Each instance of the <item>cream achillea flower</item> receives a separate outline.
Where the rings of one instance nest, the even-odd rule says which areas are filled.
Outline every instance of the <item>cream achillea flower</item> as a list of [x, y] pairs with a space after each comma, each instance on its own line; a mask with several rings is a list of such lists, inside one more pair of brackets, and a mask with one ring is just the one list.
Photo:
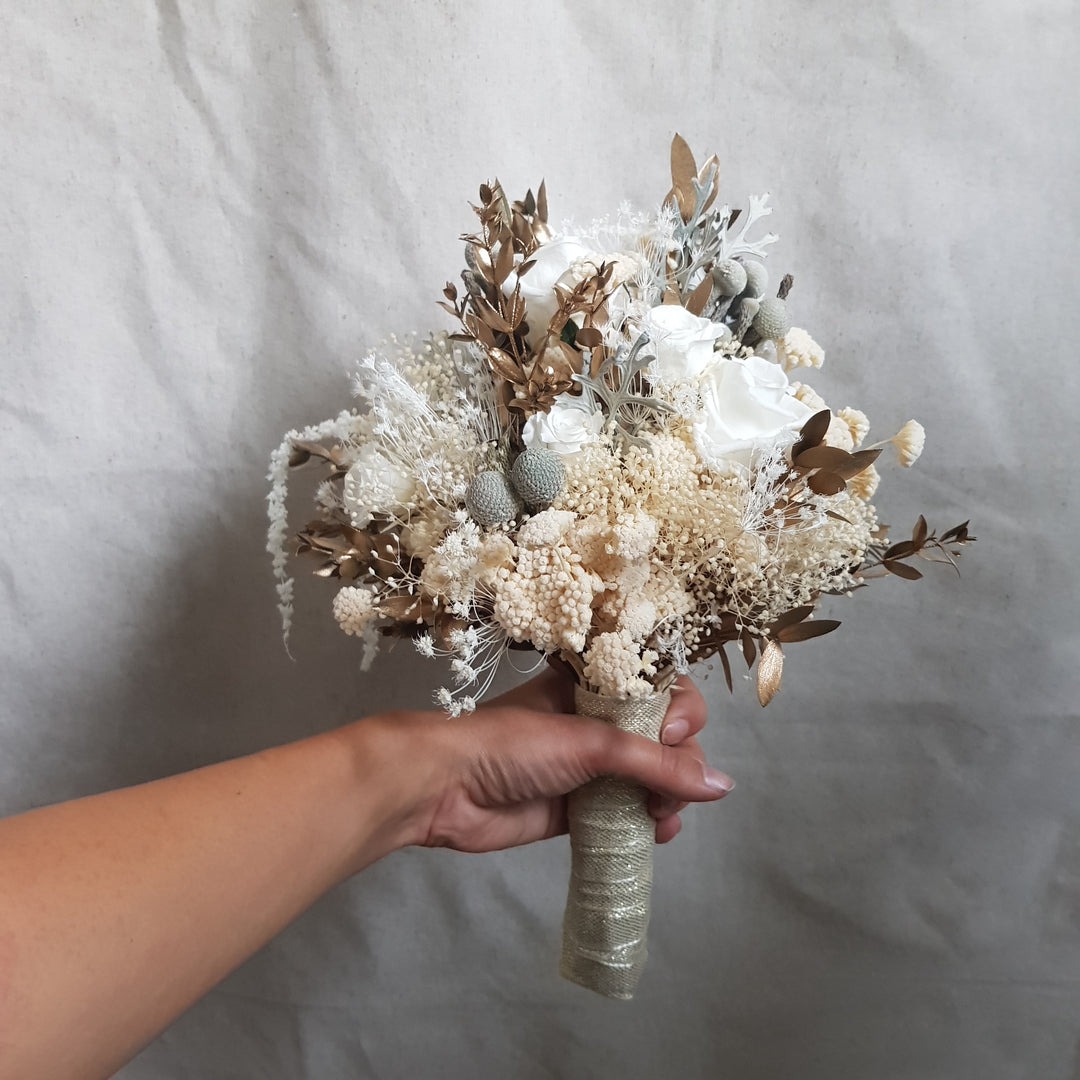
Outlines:
[[603, 695], [619, 698], [633, 698], [642, 697], [653, 691], [650, 682], [641, 676], [647, 673], [650, 666], [648, 658], [643, 657], [639, 644], [635, 642], [628, 630], [597, 634], [584, 654], [584, 673], [589, 682], [598, 687]]
[[851, 452], [854, 448], [854, 440], [850, 426], [840, 415], [834, 415], [831, 419], [824, 441], [826, 445], [839, 448]]
[[838, 410], [837, 416], [847, 424], [852, 440], [853, 447], [857, 447], [861, 445], [869, 431], [869, 421], [865, 414], [859, 410], [849, 407]]
[[362, 635], [378, 615], [375, 595], [371, 589], [358, 587], [342, 587], [335, 595], [332, 606], [334, 617], [343, 631], [349, 635]]
[[802, 402], [810, 408], [813, 413], [827, 408], [825, 401], [811, 386], [800, 382], [795, 382], [791, 384], [792, 390], [796, 399]]
[[909, 420], [889, 441], [896, 448], [900, 464], [905, 467], [911, 467], [920, 457], [925, 445], [925, 430], [921, 424], [914, 420]]
[[529, 641], [542, 652], [568, 651], [579, 654], [584, 648], [592, 617], [592, 601], [604, 586], [600, 577], [582, 566], [580, 556], [563, 542], [553, 546], [519, 547], [513, 569], [501, 568], [495, 576], [493, 618], [514, 641]]
[[870, 466], [848, 481], [848, 489], [854, 496], [867, 501], [874, 496], [880, 482], [880, 475], [874, 465]]
[[778, 342], [777, 358], [787, 372], [797, 367], [821, 368], [825, 357], [824, 351], [805, 330], [793, 326]]

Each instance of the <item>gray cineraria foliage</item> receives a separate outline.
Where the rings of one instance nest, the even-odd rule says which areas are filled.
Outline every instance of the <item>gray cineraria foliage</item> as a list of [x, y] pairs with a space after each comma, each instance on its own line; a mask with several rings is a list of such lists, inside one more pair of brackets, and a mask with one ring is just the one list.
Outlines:
[[754, 225], [773, 211], [768, 205], [768, 195], [750, 196], [746, 213], [725, 204], [717, 209], [710, 208], [710, 200], [716, 185], [717, 165], [709, 162], [704, 171], [703, 182], [696, 177], [691, 179], [694, 203], [689, 219], [685, 221], [674, 207], [670, 233], [674, 242], [671, 256], [674, 262], [673, 275], [680, 294], [686, 295], [714, 265], [741, 256], [765, 257], [767, 247], [779, 239], [774, 233], [768, 233], [756, 240], [750, 239], [748, 234]]
[[651, 352], [645, 352], [644, 348], [649, 342], [649, 335], [642, 333], [629, 348], [623, 348], [608, 356], [600, 365], [595, 375], [583, 374], [573, 376], [574, 381], [582, 385], [583, 394], [594, 409], [602, 407], [616, 433], [626, 444], [648, 447], [650, 443], [638, 434], [644, 425], [658, 414], [676, 412], [675, 408], [666, 402], [643, 392], [645, 387], [643, 372], [655, 358]]

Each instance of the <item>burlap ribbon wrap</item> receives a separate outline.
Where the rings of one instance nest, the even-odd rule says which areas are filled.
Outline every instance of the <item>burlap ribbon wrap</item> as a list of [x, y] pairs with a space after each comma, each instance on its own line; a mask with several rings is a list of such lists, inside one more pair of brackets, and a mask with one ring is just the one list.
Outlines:
[[[646, 810], [646, 789], [613, 777], [593, 780], [569, 796], [569, 827], [572, 855], [570, 883], [564, 919], [560, 972], [564, 978], [610, 998], [631, 999], [646, 959], [646, 936], [650, 910], [655, 823]], [[605, 697], [579, 687], [575, 689], [575, 708], [580, 715], [596, 717], [623, 729], [658, 741], [661, 724], [670, 701], [669, 692], [628, 700]]]

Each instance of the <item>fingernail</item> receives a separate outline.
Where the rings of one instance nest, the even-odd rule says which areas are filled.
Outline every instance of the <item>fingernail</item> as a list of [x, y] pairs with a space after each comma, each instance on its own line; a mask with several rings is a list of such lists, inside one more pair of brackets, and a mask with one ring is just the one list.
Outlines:
[[732, 790], [735, 786], [735, 782], [732, 778], [725, 774], [708, 766], [704, 766], [704, 780], [706, 785], [711, 788], [726, 793]]
[[680, 718], [676, 718], [664, 726], [661, 736], [661, 741], [667, 745], [676, 745], [685, 739], [689, 732], [689, 723], [684, 719]]

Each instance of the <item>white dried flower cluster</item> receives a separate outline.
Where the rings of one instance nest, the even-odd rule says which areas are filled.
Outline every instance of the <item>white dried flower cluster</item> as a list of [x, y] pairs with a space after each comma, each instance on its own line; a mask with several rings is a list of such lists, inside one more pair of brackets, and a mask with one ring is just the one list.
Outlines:
[[862, 500], [869, 500], [875, 494], [880, 482], [880, 475], [875, 466], [871, 465], [848, 481], [848, 489], [851, 494]]
[[486, 596], [493, 587], [497, 572], [511, 563], [515, 547], [505, 534], [497, 531], [482, 532], [474, 521], [467, 520], [445, 535], [432, 549], [425, 561], [420, 582], [425, 591], [445, 604], [456, 617], [470, 618], [475, 594], [482, 588]]
[[491, 376], [479, 368], [477, 358], [441, 334], [425, 341], [392, 341], [395, 351], [389, 356], [376, 352], [363, 359], [354, 379], [354, 390], [366, 405], [365, 421], [371, 433], [353, 447], [353, 462], [345, 479], [343, 504], [354, 526], [364, 528], [373, 516], [380, 516], [401, 525], [409, 553], [420, 558], [427, 556], [453, 521], [469, 483], [490, 457], [490, 440], [498, 427]]
[[821, 368], [825, 357], [824, 351], [810, 335], [807, 331], [797, 327], [793, 327], [778, 341], [777, 358], [787, 372], [797, 367]]
[[807, 384], [794, 381], [791, 385], [795, 398], [804, 403], [813, 412], [817, 412], [827, 408], [825, 401], [815, 389]]
[[378, 614], [376, 598], [374, 592], [368, 587], [342, 587], [335, 595], [332, 606], [334, 616], [341, 629], [348, 635], [362, 636]]
[[925, 430], [921, 424], [914, 420], [908, 420], [890, 441], [896, 448], [900, 464], [905, 467], [911, 467], [921, 455], [925, 445]]
[[614, 289], [633, 281], [640, 276], [645, 266], [645, 258], [633, 252], [617, 251], [601, 254], [591, 253], [575, 260], [561, 280], [565, 284], [576, 285], [596, 275], [601, 265], [611, 266], [610, 284]]
[[839, 410], [836, 415], [847, 424], [851, 437], [853, 446], [858, 448], [865, 439], [869, 431], [869, 421], [865, 413], [851, 407], [846, 407]]
[[850, 425], [838, 414], [834, 414], [831, 419], [824, 441], [826, 445], [850, 452], [854, 449], [854, 439]]
[[583, 651], [592, 619], [592, 602], [603, 586], [602, 580], [583, 566], [581, 556], [563, 541], [553, 546], [518, 547], [513, 570], [503, 568], [496, 574], [494, 618], [515, 641], [530, 641], [542, 652], [565, 650], [575, 653]]
[[455, 688], [443, 687], [438, 691], [437, 698], [453, 715], [474, 711], [477, 700], [483, 696], [491, 685], [506, 647], [507, 639], [503, 631], [476, 611], [476, 621], [468, 625], [452, 627], [445, 635], [445, 648], [437, 644], [429, 631], [414, 637], [414, 644], [420, 655], [429, 658], [449, 658]]
[[587, 679], [604, 695], [620, 698], [632, 698], [643, 697], [652, 691], [652, 684], [642, 675], [655, 674], [655, 654], [643, 655], [640, 645], [627, 630], [596, 634], [584, 655], [584, 672]]

